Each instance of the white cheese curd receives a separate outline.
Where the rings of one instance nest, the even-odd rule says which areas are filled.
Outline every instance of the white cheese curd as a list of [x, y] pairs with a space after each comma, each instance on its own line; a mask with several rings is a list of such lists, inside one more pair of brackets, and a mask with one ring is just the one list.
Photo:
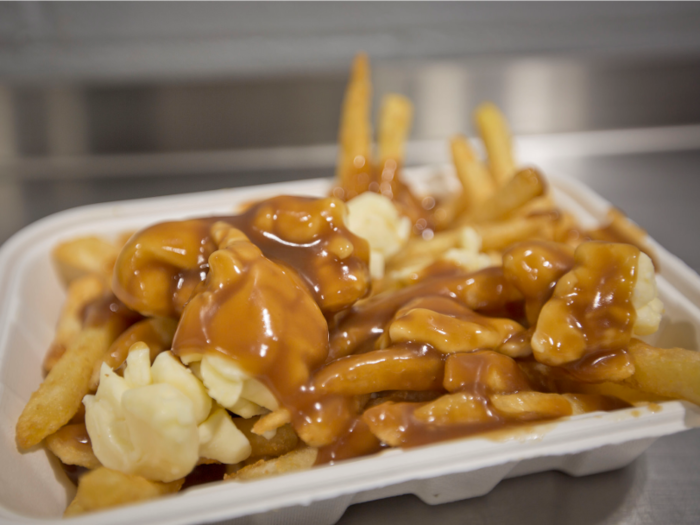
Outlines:
[[200, 456], [228, 463], [241, 461], [250, 455], [250, 446], [246, 438], [235, 426], [226, 411], [217, 406], [212, 412], [212, 401], [201, 381], [169, 352], [160, 353], [151, 367], [148, 346], [143, 343], [136, 343], [130, 348], [123, 379], [105, 364], [102, 365], [99, 386], [95, 395], [88, 395], [83, 399], [86, 409], [85, 421], [95, 455], [104, 466], [126, 473], [140, 475], [152, 480], [167, 482], [184, 477], [194, 468]]
[[198, 368], [197, 372], [200, 376], [208, 392], [209, 396], [215, 400], [223, 407], [245, 418], [263, 414], [276, 409], [280, 406], [273, 394], [260, 382], [244, 372], [236, 362], [223, 356], [207, 354], [202, 357], [198, 367], [194, 363], [190, 364], [191, 369]]
[[448, 249], [441, 257], [442, 260], [452, 262], [462, 267], [468, 271], [476, 271], [488, 267], [496, 265], [489, 255], [481, 252], [482, 242], [481, 237], [475, 229], [467, 226], [462, 228], [460, 232], [459, 243], [459, 247]]
[[636, 319], [633, 328], [634, 334], [642, 336], [651, 334], [657, 332], [664, 310], [664, 306], [662, 302], [657, 296], [657, 290], [654, 266], [649, 256], [644, 253], [640, 253], [637, 266], [637, 278], [632, 296], [632, 302], [636, 312]]
[[382, 278], [384, 274], [384, 262], [399, 251], [407, 241], [410, 235], [411, 225], [410, 220], [406, 217], [401, 215], [390, 199], [379, 194], [371, 192], [366, 192], [347, 202], [348, 216], [345, 224], [351, 232], [367, 240], [370, 246], [370, 274], [374, 279]]
[[248, 458], [251, 453], [251, 447], [247, 439], [232, 421], [227, 412], [222, 407], [216, 407], [208, 418], [198, 427], [199, 439], [199, 456], [205, 458], [214, 459], [226, 464], [235, 464]]

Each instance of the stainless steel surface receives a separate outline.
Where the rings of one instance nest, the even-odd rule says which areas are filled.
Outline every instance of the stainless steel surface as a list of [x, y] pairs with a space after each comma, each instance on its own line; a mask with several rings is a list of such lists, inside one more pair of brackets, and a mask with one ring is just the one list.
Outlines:
[[[119, 83], [79, 82], [34, 84], [0, 83], [0, 174], [10, 169], [36, 174], [36, 160], [58, 163], [61, 159], [79, 159], [87, 163], [109, 155], [166, 159], [168, 154], [180, 153], [237, 151], [249, 149], [309, 146], [335, 142], [349, 59], [342, 61], [343, 71], [300, 75], [278, 75], [265, 78], [162, 81]], [[700, 54], [681, 57], [640, 59], [561, 57], [391, 61], [373, 60], [374, 108], [379, 108], [383, 94], [397, 92], [407, 95], [415, 104], [414, 140], [443, 139], [453, 133], [472, 134], [471, 113], [476, 104], [488, 99], [501, 106], [517, 135], [688, 124], [700, 122]], [[83, 165], [79, 173], [90, 176], [88, 165]], [[45, 165], [47, 176], [52, 170], [51, 164]]]
[[142, 3], [21, 2], [0, 4], [0, 72], [14, 79], [118, 79], [244, 75], [301, 71], [345, 70], [344, 62], [361, 48], [377, 58], [391, 59], [520, 54], [585, 53], [600, 55], [664, 55], [700, 51], [700, 35], [697, 30], [700, 7], [692, 3], [534, 3], [509, 2], [459, 3], [406, 2], [338, 3], [248, 2], [202, 4], [198, 2]]
[[[0, 91], [0, 241], [35, 220], [58, 211], [82, 204], [333, 175], [334, 141], [345, 74], [331, 73], [252, 80], [220, 79], [216, 81], [111, 85], [86, 82], [48, 87], [6, 83]], [[538, 163], [547, 172], [567, 173], [580, 179], [631, 216], [657, 240], [693, 268], [700, 272], [700, 247], [697, 230], [700, 220], [700, 58], [688, 56], [671, 60], [505, 59], [495, 63], [475, 59], [420, 62], [379, 62], [375, 71], [375, 95], [394, 89], [411, 95], [416, 105], [416, 129], [409, 153], [410, 163], [441, 162], [447, 159], [446, 138], [455, 131], [470, 132], [469, 114], [474, 103], [489, 97], [503, 106], [516, 132], [523, 135], [521, 159]], [[630, 524], [700, 523], [700, 429], [659, 440], [644, 456], [623, 470], [577, 479], [553, 472], [504, 481], [485, 497], [430, 508], [411, 495], [351, 507], [339, 523], [417, 523]]]

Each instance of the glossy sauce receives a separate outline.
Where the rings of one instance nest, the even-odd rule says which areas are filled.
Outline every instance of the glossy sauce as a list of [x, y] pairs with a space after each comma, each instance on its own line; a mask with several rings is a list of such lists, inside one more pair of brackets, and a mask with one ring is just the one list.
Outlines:
[[522, 296], [506, 279], [501, 268], [489, 268], [478, 272], [451, 276], [430, 278], [412, 286], [396, 291], [378, 295], [355, 306], [340, 316], [331, 332], [329, 360], [374, 348], [375, 343], [385, 331], [388, 322], [393, 318], [397, 311], [415, 299], [428, 296], [448, 297], [458, 301], [473, 310], [486, 314], [512, 318], [522, 314]]
[[526, 241], [514, 245], [506, 250], [503, 255], [503, 270], [506, 277], [523, 295], [526, 300], [526, 313], [529, 324], [534, 327], [541, 309], [550, 297], [559, 278], [571, 270], [574, 264], [574, 249], [565, 244], [542, 241]]
[[314, 298], [324, 312], [331, 313], [344, 309], [369, 293], [370, 283], [368, 267], [369, 249], [367, 242], [351, 233], [343, 224], [344, 205], [335, 198], [320, 199], [283, 196], [263, 201], [252, 206], [240, 215], [161, 223], [142, 230], [132, 237], [119, 255], [115, 269], [113, 287], [115, 294], [131, 308], [146, 315], [178, 318], [200, 282], [204, 281], [208, 272], [208, 257], [218, 248], [211, 236], [211, 227], [218, 222], [223, 222], [243, 232], [272, 261], [292, 268], [306, 285]]
[[[512, 347], [515, 354], [527, 349], [532, 331], [525, 329], [553, 293], [554, 284], [575, 265], [568, 247], [551, 243], [532, 243], [510, 249], [506, 265], [467, 274], [454, 268], [428, 273], [412, 286], [356, 302], [369, 292], [368, 244], [344, 229], [341, 204], [333, 199], [281, 197], [254, 204], [240, 216], [200, 219], [157, 225], [135, 235], [120, 256], [115, 271], [115, 292], [126, 304], [146, 314], [181, 315], [172, 350], [186, 361], [211, 352], [235, 360], [245, 372], [262, 381], [291, 414], [292, 425], [302, 441], [320, 448], [318, 464], [377, 452], [386, 443], [407, 447], [522, 424], [522, 418], [514, 418], [495, 409], [489, 396], [531, 391], [527, 380], [511, 357], [478, 348]], [[611, 281], [603, 269], [583, 283], [578, 295], [593, 304], [600, 293], [617, 297], [622, 289], [623, 299], [607, 299], [607, 303], [624, 306], [631, 270], [625, 264], [626, 278]], [[606, 367], [625, 351], [617, 344], [614, 357], [600, 354], [572, 364], [570, 373], [585, 376]], [[426, 393], [425, 402], [396, 402], [391, 392]], [[583, 324], [592, 340], [597, 340], [593, 325]], [[365, 411], [368, 394], [374, 397]]]
[[533, 346], [537, 360], [553, 366], [568, 364], [569, 369], [579, 378], [590, 381], [625, 378], [635, 370], [626, 351], [630, 340], [636, 315], [631, 299], [636, 280], [636, 266], [640, 251], [632, 245], [597, 242], [588, 242], [579, 246], [576, 251], [574, 268], [558, 281], [553, 297], [542, 310], [533, 339]]

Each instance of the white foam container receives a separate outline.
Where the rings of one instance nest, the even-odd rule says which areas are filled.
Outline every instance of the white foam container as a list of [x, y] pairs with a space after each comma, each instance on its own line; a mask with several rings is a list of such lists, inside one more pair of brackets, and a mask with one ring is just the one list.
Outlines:
[[[700, 407], [676, 401], [660, 404], [661, 408], [638, 407], [609, 413], [594, 413], [536, 426], [506, 438], [469, 438], [404, 451], [393, 449], [379, 455], [297, 473], [245, 483], [222, 483], [203, 486], [158, 500], [67, 520], [76, 523], [184, 524], [217, 522], [261, 524], [333, 524], [351, 504], [411, 493], [431, 505], [484, 495], [503, 479], [553, 469], [579, 476], [621, 468], [631, 462], [659, 437], [700, 425]], [[167, 219], [228, 213], [245, 201], [281, 194], [326, 195], [330, 181], [315, 180], [88, 206], [52, 215], [25, 228], [5, 243], [0, 252], [0, 523], [68, 523], [60, 516], [75, 492], [55, 460], [40, 447], [20, 455], [15, 444], [14, 427], [21, 410], [41, 380], [41, 362], [51, 340], [65, 294], [52, 267], [49, 254], [56, 242], [86, 234], [114, 235]], [[649, 341], [662, 346], [680, 346], [697, 350], [700, 342], [700, 277], [673, 255], [654, 242], [662, 268], [657, 284], [667, 311], [659, 331]], [[585, 226], [601, 222], [610, 204], [571, 178], [549, 177], [558, 205], [572, 212]], [[429, 180], [431, 170], [414, 170], [414, 177]]]

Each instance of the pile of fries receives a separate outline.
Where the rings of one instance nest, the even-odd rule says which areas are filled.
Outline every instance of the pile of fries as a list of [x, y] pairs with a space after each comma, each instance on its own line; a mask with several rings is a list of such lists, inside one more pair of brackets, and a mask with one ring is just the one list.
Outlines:
[[[65, 512], [66, 517], [174, 493], [199, 481], [230, 480], [242, 482], [377, 452], [387, 447], [407, 447], [589, 412], [678, 399], [700, 404], [700, 355], [691, 350], [656, 348], [636, 338], [656, 331], [663, 307], [656, 297], [653, 268], [659, 269], [645, 232], [616, 210], [610, 210], [609, 223], [588, 232], [578, 226], [573, 216], [556, 207], [543, 176], [534, 168], [520, 168], [514, 157], [507, 123], [497, 107], [487, 103], [476, 108], [475, 121], [487, 158], [480, 159], [465, 136], [452, 137], [450, 146], [461, 193], [444, 197], [417, 194], [402, 177], [403, 158], [412, 118], [412, 103], [400, 95], [386, 95], [379, 116], [376, 155], [370, 120], [371, 81], [366, 56], [355, 59], [342, 111], [336, 180], [329, 199], [310, 202], [264, 201], [249, 216], [301, 246], [308, 239], [307, 226], [321, 231], [326, 221], [332, 226], [319, 283], [314, 284], [290, 262], [273, 258], [239, 223], [213, 220], [197, 225], [206, 237], [194, 239], [209, 259], [188, 266], [171, 255], [129, 272], [137, 257], [156, 257], [137, 250], [156, 229], [112, 240], [89, 236], [60, 244], [52, 253], [56, 268], [67, 287], [67, 297], [44, 363], [45, 380], [31, 397], [16, 425], [17, 445], [24, 451], [42, 443], [65, 465], [79, 472], [77, 495]], [[283, 312], [289, 318], [310, 312], [296, 324], [320, 327], [320, 339], [303, 333], [304, 342], [320, 340], [300, 364], [284, 362], [302, 390], [311, 387], [341, 415], [319, 426], [299, 423], [305, 414], [266, 373], [246, 370], [234, 401], [225, 403], [222, 382], [215, 389], [213, 374], [226, 375], [228, 363], [180, 353], [194, 308], [211, 308], [213, 294], [232, 283], [232, 274], [220, 273], [225, 265], [289, 281], [276, 292], [302, 294], [298, 311]], [[158, 382], [157, 367], [165, 367], [165, 354], [183, 379], [171, 382], [193, 400], [192, 388], [205, 401], [190, 436], [200, 450], [178, 478], [145, 475], [146, 469], [114, 468], [102, 435], [96, 435], [88, 411], [109, 394], [106, 384], [144, 385]], [[153, 268], [152, 287], [176, 287], [176, 301], [159, 310], [148, 303], [150, 288], [138, 301], [124, 292], [126, 280]], [[167, 266], [169, 279], [195, 269], [193, 285], [161, 278]], [[281, 213], [264, 212], [269, 205], [296, 207], [283, 220]], [[233, 340], [245, 320], [231, 319]], [[313, 289], [332, 289], [336, 295], [313, 293]], [[230, 450], [234, 437], [239, 444], [234, 455]], [[348, 208], [349, 218], [334, 212]], [[259, 287], [249, 293], [270, 293]], [[267, 299], [274, 317], [274, 300]], [[340, 274], [353, 278], [340, 283]]]

